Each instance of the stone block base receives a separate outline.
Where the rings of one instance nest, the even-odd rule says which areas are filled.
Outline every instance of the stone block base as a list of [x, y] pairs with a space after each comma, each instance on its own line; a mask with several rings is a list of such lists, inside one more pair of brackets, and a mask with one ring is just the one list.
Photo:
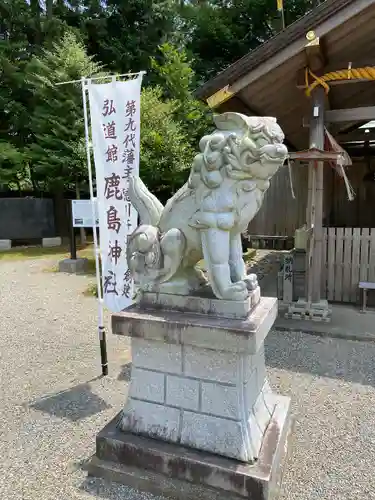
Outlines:
[[133, 365], [128, 400], [124, 409], [120, 425], [123, 431], [183, 445], [250, 463], [258, 458], [264, 434], [274, 411], [275, 400], [267, 382], [264, 355], [264, 340], [276, 318], [277, 310], [277, 300], [270, 298], [262, 298], [245, 320], [163, 310], [147, 310], [136, 306], [112, 317], [113, 333], [130, 335], [132, 339], [132, 353]]
[[86, 272], [88, 267], [88, 259], [84, 258], [80, 258], [76, 259], [65, 259], [59, 262], [58, 268], [60, 272], [62, 272], [74, 274], [78, 274]]
[[62, 241], [61, 237], [53, 237], [49, 238], [43, 238], [42, 241], [42, 246], [45, 247], [52, 247], [61, 246], [62, 242]]
[[289, 398], [274, 395], [274, 410], [266, 430], [258, 459], [255, 464], [241, 464], [235, 460], [197, 451], [183, 446], [164, 442], [123, 432], [118, 427], [120, 414], [98, 434], [96, 442], [96, 454], [89, 465], [89, 474], [122, 483], [141, 490], [181, 500], [226, 500], [231, 499], [268, 500], [276, 498], [280, 486], [290, 432]]
[[327, 300], [321, 300], [320, 302], [308, 304], [305, 299], [299, 299], [297, 302], [290, 304], [288, 311], [285, 315], [285, 318], [290, 319], [304, 320], [308, 320], [324, 322], [331, 322], [332, 311], [329, 305]]
[[[134, 369], [128, 403], [124, 410], [120, 424], [122, 430], [179, 444], [246, 462], [254, 462], [259, 455], [264, 434], [275, 409], [275, 399], [266, 382], [260, 391], [257, 383], [240, 381], [237, 385], [233, 383], [223, 384], [216, 381], [206, 381], [180, 376], [167, 375], [166, 378], [160, 373]], [[253, 377], [258, 375], [255, 370]], [[148, 400], [142, 399], [146, 396]]]
[[0, 251], [3, 251], [10, 250], [12, 246], [12, 243], [10, 239], [1, 239], [0, 242]]

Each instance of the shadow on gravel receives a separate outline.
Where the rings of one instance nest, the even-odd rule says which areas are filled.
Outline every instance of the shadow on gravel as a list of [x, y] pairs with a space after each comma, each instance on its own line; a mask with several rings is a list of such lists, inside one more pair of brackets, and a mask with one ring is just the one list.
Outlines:
[[122, 381], [129, 382], [131, 378], [131, 373], [132, 363], [130, 362], [127, 363], [121, 366], [121, 370], [117, 378], [117, 380]]
[[82, 420], [88, 417], [92, 416], [112, 407], [99, 396], [92, 392], [89, 382], [72, 387], [72, 388], [53, 395], [49, 395], [29, 404], [30, 408], [64, 419], [68, 419], [74, 422]]
[[341, 339], [324, 338], [296, 332], [272, 332], [268, 335], [265, 346], [266, 362], [268, 367], [301, 373], [307, 373], [316, 376], [341, 379], [347, 382], [368, 385], [375, 387], [375, 344], [371, 343]]

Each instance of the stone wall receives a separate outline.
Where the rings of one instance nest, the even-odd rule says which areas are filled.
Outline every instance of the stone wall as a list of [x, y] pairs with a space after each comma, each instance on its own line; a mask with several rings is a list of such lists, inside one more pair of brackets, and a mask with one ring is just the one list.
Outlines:
[[47, 238], [56, 236], [55, 231], [55, 224], [53, 199], [23, 198], [0, 198], [0, 240], [29, 240]]

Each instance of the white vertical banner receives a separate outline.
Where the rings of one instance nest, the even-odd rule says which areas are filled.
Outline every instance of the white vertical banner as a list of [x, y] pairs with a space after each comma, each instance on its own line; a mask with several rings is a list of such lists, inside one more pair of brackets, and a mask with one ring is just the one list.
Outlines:
[[137, 226], [137, 213], [131, 204], [127, 194], [130, 175], [139, 175], [140, 125], [140, 102], [142, 78], [141, 72], [137, 78], [123, 82], [114, 80], [110, 83], [102, 84], [94, 84], [89, 81], [88, 86], [92, 136], [96, 175], [97, 196], [99, 219], [100, 250], [102, 261], [102, 279], [104, 304], [113, 312], [119, 312], [133, 303], [133, 282], [127, 265], [126, 254], [127, 239]]

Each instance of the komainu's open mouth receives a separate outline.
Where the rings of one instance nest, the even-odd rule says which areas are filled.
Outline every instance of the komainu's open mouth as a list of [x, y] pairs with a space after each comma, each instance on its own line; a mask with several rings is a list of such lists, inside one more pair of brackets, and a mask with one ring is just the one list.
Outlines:
[[263, 146], [260, 150], [260, 156], [261, 158], [265, 158], [270, 161], [275, 161], [280, 162], [281, 159], [286, 159], [288, 152], [287, 147], [282, 144], [270, 144]]

